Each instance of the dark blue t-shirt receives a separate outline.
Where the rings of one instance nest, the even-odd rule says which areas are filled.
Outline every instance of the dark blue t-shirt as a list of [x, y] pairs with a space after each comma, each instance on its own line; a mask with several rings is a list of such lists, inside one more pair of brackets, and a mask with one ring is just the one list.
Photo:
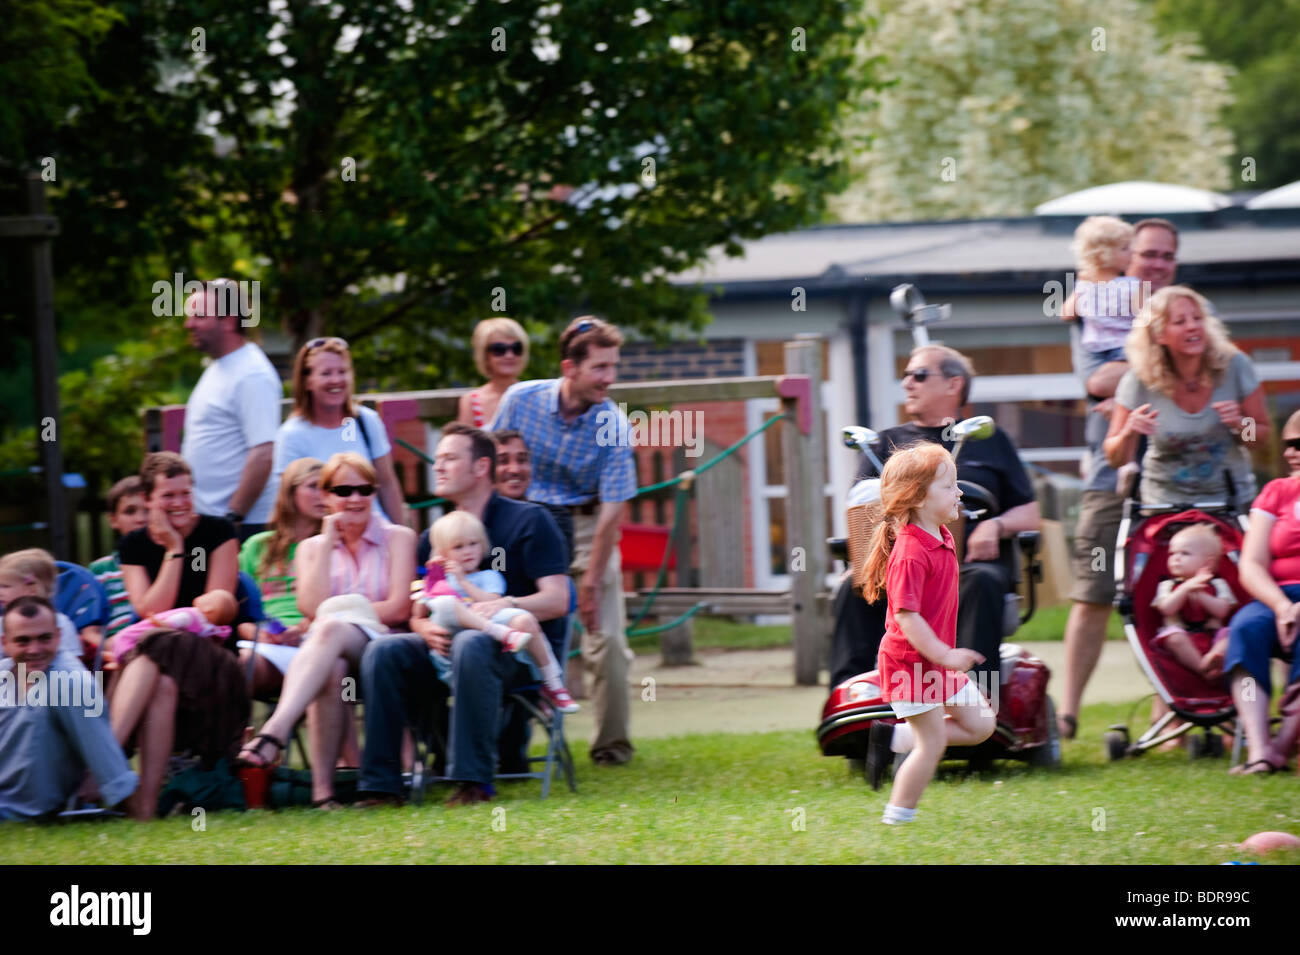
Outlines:
[[[483, 521], [489, 540], [489, 551], [478, 569], [496, 569], [506, 578], [506, 595], [524, 597], [537, 592], [537, 580], [548, 576], [567, 575], [569, 562], [565, 541], [549, 512], [542, 505], [506, 498], [494, 492], [486, 505]], [[541, 626], [558, 658], [564, 637], [566, 617], [541, 622]], [[420, 535], [417, 552], [418, 567], [423, 568], [431, 556], [430, 534], [428, 529]]]

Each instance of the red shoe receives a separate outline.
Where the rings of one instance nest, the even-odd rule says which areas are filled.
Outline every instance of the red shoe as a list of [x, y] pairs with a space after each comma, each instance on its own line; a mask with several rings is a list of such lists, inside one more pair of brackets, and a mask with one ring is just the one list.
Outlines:
[[552, 707], [566, 714], [576, 713], [580, 710], [580, 706], [563, 686], [554, 688], [544, 685], [540, 689], [541, 694]]
[[531, 639], [532, 635], [530, 632], [516, 630], [512, 630], [507, 633], [503, 639], [503, 651], [513, 653], [525, 647]]

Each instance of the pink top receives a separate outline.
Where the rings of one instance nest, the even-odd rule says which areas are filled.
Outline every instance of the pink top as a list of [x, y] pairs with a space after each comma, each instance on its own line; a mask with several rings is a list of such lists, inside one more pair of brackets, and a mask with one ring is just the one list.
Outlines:
[[112, 656], [120, 662], [145, 634], [161, 629], [170, 629], [187, 631], [199, 636], [224, 640], [232, 633], [229, 626], [210, 624], [203, 614], [193, 607], [182, 607], [154, 614], [121, 630], [113, 639]]
[[360, 594], [375, 604], [388, 599], [390, 587], [390, 558], [385, 541], [386, 520], [373, 513], [358, 543], [358, 552], [355, 558], [341, 537], [330, 556], [330, 591], [332, 595]]
[[1266, 485], [1252, 504], [1252, 510], [1259, 510], [1270, 515], [1274, 518], [1269, 537], [1270, 574], [1279, 586], [1300, 583], [1300, 477], [1274, 479]]

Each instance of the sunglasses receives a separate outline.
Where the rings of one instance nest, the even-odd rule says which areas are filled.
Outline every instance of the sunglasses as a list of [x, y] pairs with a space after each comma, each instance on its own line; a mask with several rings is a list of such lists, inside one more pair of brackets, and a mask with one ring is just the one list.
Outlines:
[[354, 493], [364, 497], [370, 497], [375, 493], [376, 487], [371, 484], [361, 484], [359, 485], [337, 485], [327, 488], [328, 492], [337, 496], [345, 498], [349, 497]]
[[349, 347], [347, 342], [343, 339], [338, 337], [322, 337], [313, 339], [306, 343], [306, 350], [311, 351], [324, 345], [329, 344], [333, 344], [346, 350]]
[[1287, 449], [1300, 451], [1300, 437], [1296, 438], [1286, 439], [1282, 442]]
[[923, 383], [932, 376], [941, 374], [941, 373], [924, 367], [919, 369], [905, 371], [901, 380], [906, 381], [910, 376], [919, 384]]
[[518, 341], [508, 343], [500, 342], [494, 342], [488, 345], [486, 350], [491, 355], [497, 357], [503, 357], [508, 354], [512, 354], [516, 356], [522, 356], [524, 349], [523, 343]]

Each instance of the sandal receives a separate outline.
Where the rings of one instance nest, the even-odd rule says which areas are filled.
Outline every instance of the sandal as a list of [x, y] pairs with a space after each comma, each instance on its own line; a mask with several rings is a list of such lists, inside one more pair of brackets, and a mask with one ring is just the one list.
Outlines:
[[1068, 714], [1059, 714], [1057, 718], [1058, 720], [1058, 733], [1061, 738], [1071, 740], [1077, 737], [1078, 721], [1076, 717]]
[[[1284, 768], [1276, 765], [1266, 759], [1259, 759], [1229, 769], [1229, 774], [1236, 775], [1251, 775], [1264, 774], [1271, 775], [1280, 771]], [[1262, 769], [1252, 769], [1252, 767], [1266, 767]]]
[[[263, 733], [255, 736], [246, 743], [235, 760], [234, 765], [238, 767], [248, 767], [260, 769], [269, 769], [279, 764], [281, 752], [284, 748], [284, 742], [268, 734]], [[275, 748], [272, 759], [268, 760], [263, 759], [261, 753], [264, 742], [271, 742]]]
[[312, 801], [311, 808], [326, 811], [332, 811], [344, 809], [343, 804], [332, 796], [326, 798]]

